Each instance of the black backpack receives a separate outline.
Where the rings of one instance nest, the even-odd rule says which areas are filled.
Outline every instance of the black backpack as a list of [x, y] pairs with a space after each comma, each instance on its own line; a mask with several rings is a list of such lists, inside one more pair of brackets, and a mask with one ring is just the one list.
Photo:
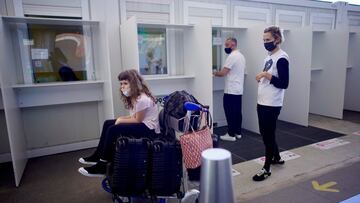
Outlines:
[[[167, 96], [165, 99], [163, 111], [161, 114], [162, 116], [161, 121], [162, 119], [161, 126], [163, 132], [166, 136], [171, 138], [175, 138], [175, 133], [174, 128], [178, 131], [184, 132], [184, 126], [183, 120], [179, 120], [180, 119], [184, 117], [185, 117], [187, 111], [184, 107], [184, 103], [187, 102], [192, 102], [198, 104], [200, 104], [195, 97], [183, 90], [181, 91], [176, 91]], [[190, 122], [194, 129], [196, 129], [197, 125], [197, 119], [191, 119]], [[201, 113], [199, 112], [193, 112], [192, 115], [198, 115]], [[176, 126], [175, 127], [173, 122], [177, 120], [179, 122], [176, 122]]]

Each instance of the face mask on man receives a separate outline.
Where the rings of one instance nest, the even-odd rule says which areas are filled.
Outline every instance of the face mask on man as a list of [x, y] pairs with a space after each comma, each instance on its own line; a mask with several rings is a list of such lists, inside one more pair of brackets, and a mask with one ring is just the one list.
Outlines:
[[230, 48], [225, 48], [224, 50], [226, 54], [230, 54], [232, 51], [232, 49]]
[[276, 44], [275, 46], [274, 41], [270, 42], [268, 42], [264, 43], [264, 46], [266, 50], [270, 52], [274, 50], [276, 48]]
[[122, 93], [125, 95], [123, 96], [129, 97], [130, 95], [130, 88], [123, 90], [122, 89]]

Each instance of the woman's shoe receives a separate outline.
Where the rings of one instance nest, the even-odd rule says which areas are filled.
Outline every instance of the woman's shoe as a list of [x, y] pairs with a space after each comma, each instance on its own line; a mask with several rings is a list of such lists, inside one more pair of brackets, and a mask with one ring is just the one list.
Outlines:
[[93, 154], [94, 155], [88, 156], [90, 157], [79, 158], [79, 160], [78, 161], [83, 164], [94, 165], [100, 160], [97, 156]]
[[253, 176], [253, 180], [256, 181], [262, 181], [269, 177], [270, 175], [271, 177], [271, 170], [267, 171], [263, 168], [262, 168], [260, 172]]
[[105, 177], [106, 171], [106, 162], [99, 161], [98, 163], [92, 166], [88, 167], [82, 167], [77, 170], [82, 174], [82, 175], [90, 177]]
[[277, 159], [272, 159], [271, 164], [276, 165], [277, 164], [282, 165], [286, 162], [284, 160], [280, 158], [281, 159], [275, 160]]

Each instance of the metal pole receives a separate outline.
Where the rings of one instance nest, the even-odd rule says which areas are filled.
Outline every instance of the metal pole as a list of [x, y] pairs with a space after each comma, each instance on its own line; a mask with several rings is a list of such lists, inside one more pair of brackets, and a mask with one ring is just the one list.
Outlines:
[[202, 152], [201, 180], [200, 183], [200, 203], [234, 203], [235, 201], [233, 187], [232, 172], [231, 168], [232, 164], [231, 157], [231, 153], [224, 149], [216, 148], [212, 148], [214, 149], [209, 149]]

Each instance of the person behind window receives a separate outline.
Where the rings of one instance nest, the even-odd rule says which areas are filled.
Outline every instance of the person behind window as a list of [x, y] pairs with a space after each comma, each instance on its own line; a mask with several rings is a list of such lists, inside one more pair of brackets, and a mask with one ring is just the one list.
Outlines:
[[71, 68], [67, 66], [62, 66], [59, 70], [59, 74], [62, 81], [77, 81], [79, 80], [72, 69], [73, 68]]
[[253, 181], [262, 181], [271, 175], [270, 164], [285, 164], [284, 160], [281, 159], [275, 137], [276, 125], [277, 120], [280, 113], [283, 102], [285, 90], [288, 86], [289, 82], [289, 58], [286, 52], [283, 51], [280, 47], [282, 40], [282, 35], [279, 28], [274, 26], [272, 26], [265, 29], [263, 35], [264, 47], [268, 52], [268, 56], [265, 58], [263, 71], [256, 75], [256, 79], [258, 82], [258, 94], [257, 109], [259, 126], [265, 147], [265, 164], [259, 173], [253, 176]]
[[236, 141], [236, 138], [240, 139], [242, 135], [241, 136], [242, 116], [242, 97], [243, 91], [244, 75], [246, 63], [244, 56], [240, 52], [237, 48], [237, 40], [234, 38], [228, 38], [225, 42], [225, 52], [230, 55], [226, 59], [224, 66], [220, 71], [214, 72], [214, 76], [222, 77], [226, 76], [225, 82], [225, 86], [223, 100], [223, 105], [228, 126], [228, 133], [225, 135], [220, 137], [220, 139], [228, 141]]
[[130, 110], [130, 116], [122, 116], [116, 119], [108, 120], [104, 122], [100, 140], [96, 150], [91, 156], [84, 158], [80, 158], [78, 162], [85, 164], [91, 164], [94, 166], [86, 167], [81, 167], [78, 171], [85, 176], [94, 177], [101, 177], [105, 175], [107, 162], [111, 162], [113, 158], [115, 147], [114, 143], [119, 136], [130, 136], [141, 137], [148, 136], [150, 137], [155, 136], [160, 133], [160, 127], [158, 117], [158, 109], [155, 103], [155, 98], [149, 90], [143, 79], [136, 70], [127, 70], [120, 73], [118, 77], [120, 82], [121, 98], [124, 103], [126, 108]]

